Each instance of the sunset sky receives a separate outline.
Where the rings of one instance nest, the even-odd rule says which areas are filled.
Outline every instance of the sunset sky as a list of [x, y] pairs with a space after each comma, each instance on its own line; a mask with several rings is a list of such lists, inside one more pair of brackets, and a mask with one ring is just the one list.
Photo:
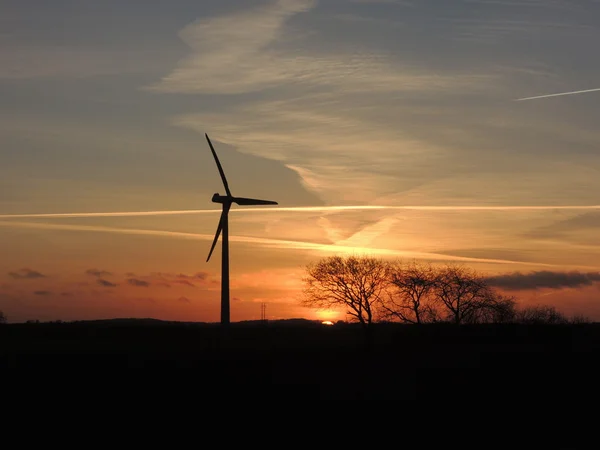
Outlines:
[[10, 322], [145, 317], [169, 320], [219, 322], [221, 245], [207, 264], [206, 259], [219, 220], [220, 206], [210, 201], [214, 192], [225, 193], [204, 134], [211, 136], [234, 195], [278, 201], [278, 207], [233, 207], [230, 215], [231, 321], [258, 319], [264, 302], [268, 318], [344, 319], [344, 312], [316, 312], [299, 306], [304, 265], [330, 255], [368, 254], [377, 257], [463, 263], [490, 276], [504, 275], [502, 285], [523, 304], [552, 304], [566, 314], [584, 314], [600, 322], [600, 63], [596, 53], [600, 35], [600, 0], [52, 0], [3, 0], [0, 4], [0, 307]]

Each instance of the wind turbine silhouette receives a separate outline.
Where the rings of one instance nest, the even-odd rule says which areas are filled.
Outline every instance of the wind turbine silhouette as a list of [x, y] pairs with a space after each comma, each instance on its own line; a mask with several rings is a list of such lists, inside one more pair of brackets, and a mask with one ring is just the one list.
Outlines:
[[233, 197], [229, 188], [228, 183], [221, 165], [210, 139], [205, 132], [205, 135], [213, 155], [226, 191], [226, 195], [220, 195], [216, 192], [212, 198], [212, 202], [222, 204], [222, 212], [215, 236], [209, 253], [206, 261], [209, 261], [218, 240], [220, 233], [223, 232], [222, 243], [221, 297], [221, 325], [229, 325], [230, 320], [229, 270], [228, 213], [231, 207], [232, 203], [245, 206], [254, 205], [277, 205], [278, 203], [274, 201], [237, 197]]

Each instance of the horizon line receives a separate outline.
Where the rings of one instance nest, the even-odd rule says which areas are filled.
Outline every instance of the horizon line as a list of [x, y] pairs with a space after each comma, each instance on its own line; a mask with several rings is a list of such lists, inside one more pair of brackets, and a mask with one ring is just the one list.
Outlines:
[[[444, 206], [404, 205], [400, 206], [388, 205], [352, 205], [348, 206], [304, 206], [272, 208], [268, 207], [252, 208], [232, 208], [230, 212], [311, 212], [375, 210], [409, 210], [432, 211], [514, 211], [557, 210], [600, 210], [600, 205], [448, 205]], [[121, 217], [175, 215], [206, 214], [221, 213], [221, 209], [198, 209], [194, 210], [165, 210], [143, 211], [101, 212], [48, 213], [0, 214], [0, 219], [47, 218], [105, 217]]]

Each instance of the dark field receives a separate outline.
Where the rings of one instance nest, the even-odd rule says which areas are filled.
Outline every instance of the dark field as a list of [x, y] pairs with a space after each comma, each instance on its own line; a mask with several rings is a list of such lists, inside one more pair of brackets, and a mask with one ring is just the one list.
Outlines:
[[341, 324], [329, 327], [303, 320], [263, 323], [234, 323], [226, 333], [216, 324], [173, 323], [150, 320], [114, 320], [64, 323], [14, 324], [0, 326], [0, 367], [6, 375], [8, 369], [25, 369], [40, 374], [75, 373], [86, 374], [123, 373], [123, 369], [140, 369], [154, 378], [163, 373], [172, 380], [174, 369], [188, 369], [197, 386], [201, 386], [207, 397], [220, 395], [222, 389], [228, 396], [262, 398], [333, 399], [439, 399], [465, 400], [485, 398], [491, 400], [546, 398], [560, 400], [584, 398], [597, 392], [597, 361], [600, 354], [600, 324], [560, 325], [478, 325], [472, 326], [430, 325], [423, 326], [380, 324], [374, 327], [372, 342], [368, 346], [362, 329], [356, 325]]

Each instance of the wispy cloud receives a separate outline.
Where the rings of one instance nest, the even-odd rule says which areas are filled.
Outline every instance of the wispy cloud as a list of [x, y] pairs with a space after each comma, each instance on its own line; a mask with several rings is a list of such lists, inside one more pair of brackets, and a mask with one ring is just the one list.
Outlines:
[[[530, 177], [518, 177], [516, 167], [527, 173], [526, 163], [535, 164], [542, 178], [549, 180], [548, 173], [560, 174], [561, 184], [570, 184], [570, 172], [552, 167], [548, 157], [541, 162], [536, 150], [543, 147], [537, 125], [515, 114], [506, 103], [515, 79], [525, 78], [529, 86], [534, 76], [521, 66], [521, 73], [507, 73], [504, 67], [509, 61], [479, 61], [465, 55], [463, 72], [451, 64], [441, 68], [426, 57], [414, 58], [410, 51], [418, 53], [419, 45], [396, 52], [369, 48], [356, 51], [335, 41], [335, 51], [326, 45], [316, 48], [300, 44], [289, 35], [286, 40], [261, 49], [259, 54], [268, 56], [267, 65], [259, 58], [263, 68], [275, 67], [278, 77], [264, 79], [277, 89], [276, 96], [269, 91], [260, 99], [237, 98], [228, 102], [226, 107], [179, 115], [172, 120], [174, 124], [199, 131], [213, 130], [219, 139], [246, 152], [281, 161], [300, 175], [306, 187], [329, 203], [354, 202], [373, 203], [392, 195], [417, 194], [439, 203], [461, 196], [467, 201], [480, 201], [487, 192], [475, 200], [477, 189], [494, 171], [493, 195], [498, 203], [508, 198], [522, 198], [520, 191], [526, 191], [530, 202], [532, 195], [551, 197], [565, 191], [535, 182], [534, 189], [524, 185]], [[493, 16], [494, 8], [480, 8], [461, 23], [465, 30], [482, 35], [529, 38], [532, 33], [567, 33], [592, 32], [594, 27], [579, 27], [555, 17], [536, 18], [541, 2], [528, 2], [530, 18], [521, 19], [523, 8], [507, 8], [506, 16], [491, 22], [481, 9]], [[543, 135], [559, 137], [552, 146], [560, 147], [559, 142], [582, 139], [580, 129], [566, 131], [564, 121], [558, 125], [546, 119], [538, 126], [549, 131]], [[189, 77], [208, 91], [215, 69], [204, 67]], [[217, 45], [223, 56], [236, 47], [235, 42], [224, 39]], [[452, 27], [444, 33], [436, 30], [437, 41], [457, 36]], [[288, 62], [282, 48], [294, 52], [294, 62]], [[506, 158], [512, 147], [520, 149], [518, 157]], [[500, 155], [510, 168], [492, 164]], [[392, 34], [396, 38], [421, 36], [416, 31], [411, 35]], [[523, 141], [530, 141], [535, 150], [528, 152]], [[183, 85], [180, 92], [198, 92]], [[515, 140], [528, 137], [515, 145]], [[285, 76], [278, 71], [285, 67]], [[248, 88], [243, 80], [238, 83]]]
[[[323, 2], [284, 0], [240, 5], [247, 9], [227, 8], [228, 12], [219, 16], [201, 17], [179, 33], [190, 52], [171, 72], [148, 88], [155, 92], [199, 95], [196, 108], [173, 109], [172, 124], [203, 132], [208, 131], [243, 152], [278, 160], [300, 175], [307, 189], [328, 203], [378, 203], [383, 199], [417, 191], [424, 197], [431, 182], [443, 180], [431, 203], [449, 203], [464, 192], [451, 196], [457, 188], [454, 180], [461, 177], [469, 182], [459, 185], [479, 203], [485, 196], [477, 186], [479, 179], [463, 176], [477, 174], [494, 156], [511, 148], [511, 139], [518, 140], [520, 134], [511, 132], [524, 123], [536, 139], [543, 135], [526, 121], [506, 122], [515, 114], [498, 112], [499, 98], [502, 108], [510, 108], [514, 75], [501, 68], [512, 63], [522, 69], [521, 61], [490, 61], [470, 48], [457, 48], [443, 56], [444, 44], [455, 34], [453, 26], [439, 21], [449, 10], [410, 1], [414, 8], [391, 8], [387, 5], [360, 5], [350, 2], [336, 2], [335, 8]], [[409, 29], [369, 30], [331, 20], [339, 14], [362, 12], [375, 19], [388, 18], [382, 10], [416, 11], [415, 24]], [[518, 11], [515, 18], [487, 25], [511, 36], [517, 30], [526, 34], [531, 22], [519, 19], [522, 8], [511, 8]], [[512, 167], [496, 177], [501, 186], [493, 195], [516, 198], [519, 184], [506, 181], [506, 176], [517, 177]], [[465, 27], [481, 25], [479, 13], [488, 8], [478, 8], [466, 15]], [[532, 158], [520, 145], [517, 166]], [[544, 121], [554, 134], [567, 125], [557, 127]], [[545, 17], [546, 28], [561, 28]], [[187, 101], [186, 96], [172, 96], [172, 101]], [[461, 157], [470, 148], [477, 157]], [[546, 194], [545, 186], [528, 192]], [[487, 128], [503, 136], [499, 141]], [[450, 58], [459, 62], [444, 65]], [[389, 19], [408, 20], [399, 15]], [[545, 147], [538, 140], [535, 148]], [[582, 136], [577, 130], [569, 135]], [[543, 167], [544, 176], [550, 171]]]
[[[442, 87], [439, 94], [433, 93], [432, 86], [410, 86], [410, 97], [405, 102], [397, 92], [357, 94], [351, 88], [341, 93], [330, 89], [327, 95], [305, 94], [283, 100], [249, 101], [221, 112], [203, 112], [180, 115], [173, 119], [173, 124], [201, 132], [208, 130], [219, 140], [251, 154], [280, 161], [299, 175], [306, 189], [318, 196], [327, 204], [454, 204], [459, 196], [465, 198], [464, 203], [482, 203], [487, 198], [493, 204], [511, 203], [518, 199], [525, 203], [537, 203], [543, 198], [553, 197], [562, 203], [567, 201], [560, 186], [583, 182], [576, 171], [557, 170], [557, 153], [539, 159], [540, 135], [550, 148], [558, 148], [561, 142], [582, 142], [581, 147], [592, 147], [599, 137], [597, 131], [581, 132], [581, 127], [547, 120], [541, 123], [526, 116], [524, 111], [505, 111], [510, 107], [493, 105], [487, 93], [479, 102], [490, 106], [480, 108], [465, 99], [463, 105], [456, 105], [464, 91], [455, 87]], [[561, 183], [549, 182], [548, 173], [555, 173]], [[484, 84], [492, 90], [499, 84], [488, 80]], [[407, 86], [407, 82], [397, 81], [394, 86]], [[463, 96], [476, 96], [468, 88]], [[506, 103], [513, 93], [503, 93]], [[338, 79], [338, 86], [345, 86], [345, 81]], [[520, 148], [518, 156], [511, 148]], [[439, 106], [427, 108], [428, 102]], [[548, 143], [551, 135], [556, 142]], [[415, 199], [405, 197], [416, 194]]]
[[169, 287], [175, 285], [186, 286], [195, 288], [201, 286], [211, 286], [214, 282], [209, 272], [198, 272], [194, 274], [158, 272], [154, 272], [147, 275], [136, 275], [135, 277], [139, 280], [143, 280], [154, 286]]
[[[286, 27], [286, 23], [295, 15], [312, 10], [318, 3], [313, 0], [278, 0], [261, 7], [217, 17], [199, 20], [185, 27], [178, 35], [191, 49], [191, 54], [179, 64], [175, 70], [148, 89], [161, 92], [184, 93], [233, 94], [251, 92], [281, 86], [290, 88], [322, 86], [341, 92], [391, 92], [422, 90], [440, 90], [461, 87], [476, 88], [476, 80], [481, 74], [435, 74], [415, 68], [395, 65], [386, 54], [374, 50], [358, 52], [349, 45], [344, 53], [338, 46], [335, 51], [308, 51], [302, 39], [303, 33]], [[409, 2], [393, 2], [405, 4]]]
[[17, 271], [11, 272], [8, 273], [9, 276], [15, 279], [35, 279], [47, 277], [45, 275], [40, 272], [26, 268], [24, 268]]
[[129, 278], [128, 280], [127, 278], [127, 283], [133, 286], [140, 287], [149, 287], [150, 285], [150, 283], [146, 281], [135, 278]]
[[36, 291], [33, 291], [34, 295], [43, 296], [47, 296], [52, 294], [52, 292], [45, 290], [40, 290]]
[[115, 287], [118, 285], [114, 283], [104, 279], [101, 278], [97, 280], [97, 282], [98, 284], [104, 287]]
[[188, 45], [192, 52], [173, 72], [149, 89], [165, 92], [237, 93], [254, 91], [288, 80], [288, 72], [295, 63], [294, 59], [281, 59], [271, 45], [282, 37], [285, 23], [293, 15], [310, 10], [317, 2], [313, 0], [278, 0], [267, 5], [249, 11], [235, 12], [230, 15], [199, 20], [185, 27], [178, 35]]
[[97, 277], [104, 277], [112, 275], [110, 274], [112, 273], [104, 270], [93, 269], [89, 269], [84, 272], [88, 275], [89, 275]]

